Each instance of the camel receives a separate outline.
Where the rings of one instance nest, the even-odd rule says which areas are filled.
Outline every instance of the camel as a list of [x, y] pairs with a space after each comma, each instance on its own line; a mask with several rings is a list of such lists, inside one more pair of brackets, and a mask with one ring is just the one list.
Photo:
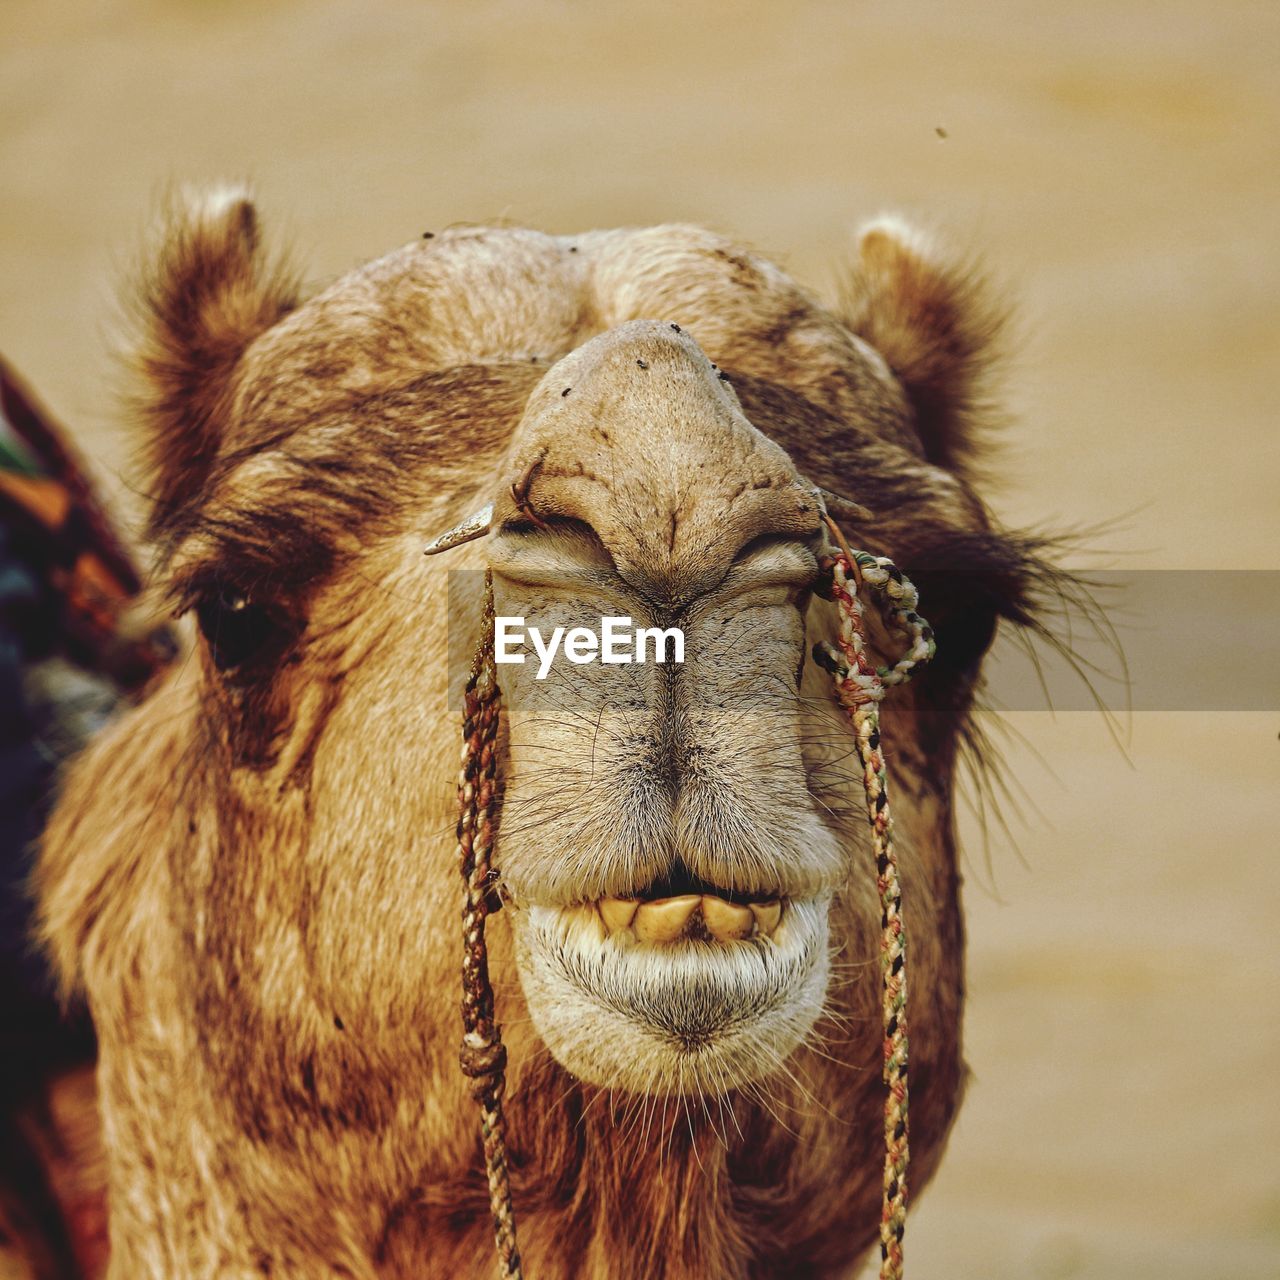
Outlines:
[[[849, 726], [810, 647], [836, 629], [832, 606], [816, 592], [820, 493], [853, 539], [911, 572], [939, 641], [936, 661], [883, 708], [910, 937], [913, 1191], [937, 1168], [962, 1091], [963, 930], [953, 808], [955, 777], [985, 654], [999, 621], [1030, 627], [1044, 569], [1031, 542], [999, 531], [974, 488], [1001, 312], [974, 274], [893, 217], [866, 226], [839, 306], [825, 307], [769, 261], [707, 230], [674, 225], [558, 236], [513, 228], [457, 227], [409, 244], [304, 299], [292, 273], [264, 251], [252, 198], [233, 189], [182, 198], [168, 220], [141, 288], [137, 410], [146, 452], [154, 589], [196, 622], [190, 653], [70, 768], [42, 845], [37, 881], [42, 938], [66, 992], [84, 993], [99, 1037], [97, 1076], [108, 1161], [112, 1276], [487, 1277], [496, 1268], [475, 1110], [458, 1063], [459, 881], [453, 855], [462, 681], [481, 636], [486, 569], [497, 612], [550, 629], [614, 615], [684, 630], [684, 664], [501, 665], [500, 796], [488, 958], [507, 1050], [508, 1158], [526, 1274], [536, 1278], [849, 1276], [876, 1235], [880, 1189], [879, 905]], [[489, 536], [424, 559], [426, 542], [492, 502]]]

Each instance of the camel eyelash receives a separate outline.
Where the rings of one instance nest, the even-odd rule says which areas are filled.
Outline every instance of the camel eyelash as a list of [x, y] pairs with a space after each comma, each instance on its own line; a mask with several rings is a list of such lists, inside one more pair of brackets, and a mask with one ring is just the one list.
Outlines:
[[250, 679], [280, 659], [306, 628], [305, 615], [290, 591], [264, 574], [222, 564], [202, 566], [174, 584], [170, 593], [175, 617], [192, 613], [215, 668], [229, 680]]

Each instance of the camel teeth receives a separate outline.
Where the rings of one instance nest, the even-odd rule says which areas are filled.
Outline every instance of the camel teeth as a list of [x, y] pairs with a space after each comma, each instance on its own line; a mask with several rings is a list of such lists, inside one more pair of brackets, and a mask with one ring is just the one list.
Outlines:
[[657, 943], [671, 942], [683, 934], [692, 915], [702, 901], [700, 895], [682, 895], [682, 896], [641, 903], [635, 912], [633, 925], [636, 935], [642, 942]]
[[716, 896], [706, 895], [702, 898], [702, 914], [708, 930], [717, 940], [726, 942], [743, 939], [750, 935], [755, 925], [755, 917], [749, 907], [732, 903]]
[[571, 905], [562, 909], [560, 915], [560, 926], [562, 937], [567, 939], [575, 934], [583, 934], [598, 942], [602, 942], [609, 931], [593, 903]]
[[719, 896], [690, 894], [650, 901], [628, 898], [607, 897], [582, 909], [591, 918], [588, 922], [601, 939], [612, 935], [621, 941], [656, 943], [673, 942], [685, 933], [692, 917], [700, 911], [708, 934], [718, 942], [733, 942], [753, 937], [768, 938], [773, 932], [781, 919], [782, 905], [779, 900], [746, 905], [733, 903]]
[[750, 904], [750, 910], [754, 917], [760, 934], [764, 936], [771, 935], [778, 924], [781, 916], [781, 903], [777, 900], [767, 902]]
[[640, 905], [638, 900], [634, 899], [602, 898], [598, 904], [600, 914], [608, 931], [614, 933], [629, 929]]
[[591, 938], [598, 943], [603, 943], [609, 932], [609, 928], [596, 908], [594, 904], [584, 904], [580, 909], [582, 923]]

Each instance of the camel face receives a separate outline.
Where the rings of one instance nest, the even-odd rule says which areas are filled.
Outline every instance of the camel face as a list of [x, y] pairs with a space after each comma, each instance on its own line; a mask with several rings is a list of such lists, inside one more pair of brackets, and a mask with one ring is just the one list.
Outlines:
[[[953, 778], [983, 655], [999, 619], [1034, 625], [1034, 593], [1047, 579], [1030, 543], [994, 531], [965, 469], [994, 322], [969, 276], [942, 267], [906, 228], [881, 222], [865, 233], [841, 319], [767, 262], [699, 228], [667, 227], [555, 237], [520, 230], [459, 228], [388, 254], [307, 300], [261, 255], [253, 206], [234, 193], [180, 209], [144, 286], [140, 408], [148, 447], [156, 585], [196, 621], [192, 653], [72, 768], [45, 838], [39, 882], [44, 935], [67, 985], [83, 986], [99, 1032], [101, 1105], [112, 1130], [112, 1240], [122, 1274], [240, 1272], [395, 1274], [487, 1274], [491, 1242], [472, 1104], [457, 1062], [461, 891], [454, 846], [463, 680], [482, 637], [487, 574], [496, 614], [556, 645], [500, 665], [499, 812], [489, 959], [506, 1048], [509, 1143], [530, 1273], [692, 1276], [839, 1272], [874, 1235], [881, 1190], [880, 908], [852, 732], [812, 648], [836, 634], [835, 608], [815, 593], [825, 503], [854, 544], [893, 558], [918, 584], [939, 657], [883, 708], [910, 949], [913, 1168], [918, 1187], [934, 1168], [959, 1098], [963, 943], [952, 819]], [[491, 503], [488, 535], [424, 559], [428, 542]], [[610, 626], [652, 639], [606, 662]], [[901, 642], [873, 623], [872, 644], [887, 659]]]

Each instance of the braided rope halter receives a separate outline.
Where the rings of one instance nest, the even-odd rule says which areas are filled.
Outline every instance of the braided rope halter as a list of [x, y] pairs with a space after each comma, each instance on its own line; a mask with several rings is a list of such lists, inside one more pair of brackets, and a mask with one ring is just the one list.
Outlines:
[[494, 998], [488, 972], [485, 930], [492, 876], [491, 860], [495, 831], [494, 813], [499, 693], [493, 659], [494, 610], [491, 572], [486, 569], [481, 641], [474, 658], [464, 693], [463, 743], [458, 795], [457, 854], [466, 894], [463, 915], [462, 1016], [464, 1032], [460, 1054], [461, 1069], [472, 1080], [471, 1092], [480, 1106], [482, 1141], [496, 1243], [503, 1277], [522, 1278], [506, 1155], [505, 1123], [501, 1099], [505, 1084], [506, 1051], [495, 1016]]
[[[905, 927], [887, 788], [887, 769], [881, 746], [879, 705], [888, 689], [904, 682], [936, 652], [932, 629], [917, 611], [918, 597], [914, 586], [889, 559], [850, 549], [835, 522], [823, 516], [839, 550], [821, 559], [820, 593], [836, 602], [841, 620], [836, 644], [817, 643], [812, 656], [832, 675], [838, 700], [852, 721], [860, 760], [880, 897], [885, 1149], [880, 1230], [881, 1280], [901, 1280], [907, 1195], [908, 1143], [908, 1061]], [[492, 574], [487, 569], [481, 638], [465, 689], [456, 850], [466, 895], [463, 917], [463, 1036], [460, 1061], [481, 1111], [481, 1136], [500, 1273], [504, 1280], [523, 1280], [508, 1169], [503, 1101], [506, 1059], [488, 973], [485, 927], [495, 873], [491, 862], [495, 833], [496, 745], [500, 696], [494, 664]], [[902, 657], [890, 666], [875, 666], [869, 656], [861, 588], [875, 590], [885, 624], [909, 642]], [[488, 532], [488, 511], [431, 544], [429, 555]]]
[[[839, 554], [830, 558], [831, 595], [840, 608], [839, 654], [826, 645], [815, 646], [814, 656], [833, 676], [837, 697], [852, 720], [863, 775], [864, 791], [876, 863], [881, 913], [880, 961], [882, 982], [883, 1078], [885, 1084], [883, 1197], [880, 1226], [881, 1280], [899, 1280], [902, 1275], [909, 1153], [908, 1138], [908, 1051], [905, 929], [887, 786], [887, 769], [881, 746], [879, 705], [889, 687], [907, 682], [916, 666], [932, 659], [936, 648], [932, 629], [916, 610], [918, 597], [915, 587], [889, 559], [849, 549], [838, 527], [826, 516], [825, 521], [840, 547]], [[868, 655], [863, 606], [857, 591], [862, 583], [881, 593], [881, 612], [890, 627], [910, 640], [905, 654], [890, 667], [875, 667]]]

